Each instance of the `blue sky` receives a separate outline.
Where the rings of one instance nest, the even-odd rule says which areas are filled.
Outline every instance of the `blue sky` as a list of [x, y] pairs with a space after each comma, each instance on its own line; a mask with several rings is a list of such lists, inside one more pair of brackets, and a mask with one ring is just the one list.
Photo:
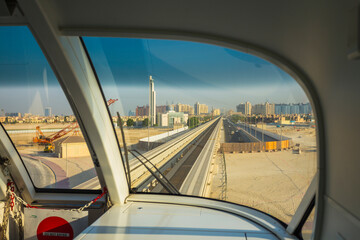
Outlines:
[[[110, 109], [126, 115], [128, 111], [148, 103], [148, 79], [150, 74], [154, 77], [157, 94], [157, 105], [179, 102], [192, 105], [197, 101], [207, 104], [211, 107], [218, 108], [234, 109], [238, 103], [248, 101], [255, 103], [260, 103], [266, 101], [277, 103], [307, 102], [307, 98], [301, 88], [290, 76], [274, 65], [260, 58], [234, 50], [206, 44], [183, 41], [147, 39], [107, 38], [84, 37], [84, 41], [94, 65], [106, 98], [116, 98], [120, 100]], [[54, 114], [72, 114], [70, 109], [55, 76], [36, 42], [27, 27], [0, 27], [0, 109], [4, 109], [8, 112], [30, 112], [41, 114], [44, 107], [51, 106]]]

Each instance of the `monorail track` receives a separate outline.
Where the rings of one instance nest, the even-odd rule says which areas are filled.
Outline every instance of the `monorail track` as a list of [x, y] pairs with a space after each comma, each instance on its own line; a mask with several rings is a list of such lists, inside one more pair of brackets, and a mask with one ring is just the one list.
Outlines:
[[[179, 190], [190, 171], [211, 135], [218, 123], [220, 118], [213, 123], [204, 131], [192, 141], [187, 145], [165, 164], [161, 167], [159, 169], [166, 177], [172, 184], [175, 187]], [[138, 191], [153, 192], [157, 192], [166, 193], [166, 190], [151, 176], [139, 186]]]

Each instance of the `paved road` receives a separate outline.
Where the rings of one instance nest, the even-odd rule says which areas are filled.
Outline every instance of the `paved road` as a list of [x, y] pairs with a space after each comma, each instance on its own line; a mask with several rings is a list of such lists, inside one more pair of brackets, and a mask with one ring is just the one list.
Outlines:
[[242, 129], [246, 129], [244, 130], [250, 133], [251, 131], [251, 135], [254, 136], [261, 141], [264, 139], [264, 142], [276, 141], [280, 141], [279, 140], [265, 134], [262, 134], [261, 128], [257, 131], [253, 129], [249, 129], [249, 127], [244, 125], [243, 123], [239, 123], [241, 124], [236, 124], [234, 125]]
[[55, 185], [55, 176], [53, 171], [48, 167], [44, 164], [39, 161], [40, 160], [35, 160], [28, 157], [22, 156], [22, 158], [28, 171], [33, 182], [36, 187], [41, 188], [53, 188]]
[[99, 185], [98, 179], [94, 168], [81, 168], [85, 167], [84, 162], [88, 164], [92, 164], [92, 162], [86, 161], [79, 162], [83, 159], [77, 158], [75, 162], [73, 159], [68, 161], [68, 173], [66, 173], [65, 167], [60, 164], [61, 163], [56, 163], [38, 155], [23, 154], [21, 156], [35, 186], [39, 188], [75, 189], [93, 189]]
[[259, 141], [255, 139], [248, 136], [243, 130], [239, 129], [232, 124], [228, 119], [224, 119], [223, 123], [224, 127], [225, 137], [225, 142], [231, 143], [232, 142], [257, 142]]

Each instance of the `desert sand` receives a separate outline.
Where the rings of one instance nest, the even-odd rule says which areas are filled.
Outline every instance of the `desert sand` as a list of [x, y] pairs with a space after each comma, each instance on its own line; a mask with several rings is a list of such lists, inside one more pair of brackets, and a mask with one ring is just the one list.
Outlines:
[[[305, 128], [297, 129], [289, 126], [289, 128], [283, 128], [282, 134], [293, 139], [294, 144], [299, 143], [302, 151], [301, 154], [295, 153], [292, 149], [275, 152], [268, 152], [223, 154], [217, 154], [215, 161], [216, 174], [214, 175], [210, 197], [229, 201], [248, 206], [266, 212], [287, 223], [291, 220], [317, 169], [317, 157], [315, 129]], [[224, 194], [225, 189], [224, 184], [223, 157], [225, 157], [227, 181], [226, 194]], [[221, 135], [221, 142], [225, 138]], [[276, 132], [276, 128], [271, 130]], [[224, 134], [221, 130], [220, 134]]]

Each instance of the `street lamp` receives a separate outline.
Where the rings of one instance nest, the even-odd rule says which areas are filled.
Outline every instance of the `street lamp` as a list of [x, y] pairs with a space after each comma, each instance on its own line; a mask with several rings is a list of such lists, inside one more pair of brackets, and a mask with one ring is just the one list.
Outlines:
[[262, 116], [262, 142], [264, 142], [264, 121]]
[[254, 118], [254, 132], [255, 138], [257, 138], [256, 133], [256, 127], [257, 129], [256, 122], [256, 118]]

